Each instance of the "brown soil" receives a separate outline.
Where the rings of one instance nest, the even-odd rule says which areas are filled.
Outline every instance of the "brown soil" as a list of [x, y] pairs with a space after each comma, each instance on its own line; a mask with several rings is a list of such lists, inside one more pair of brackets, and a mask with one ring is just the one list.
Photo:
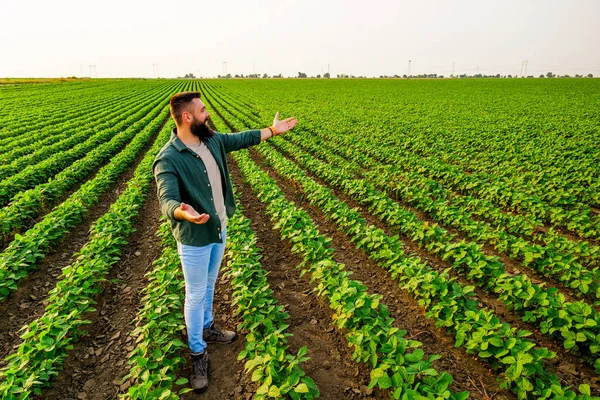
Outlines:
[[511, 275], [518, 275], [525, 274], [531, 278], [532, 282], [539, 285], [543, 284], [547, 287], [557, 287], [565, 296], [566, 300], [571, 302], [581, 300], [582, 296], [586, 299], [589, 305], [595, 308], [598, 312], [600, 308], [593, 305], [596, 299], [594, 294], [590, 293], [589, 295], [585, 296], [571, 288], [566, 286], [556, 278], [552, 277], [547, 277], [538, 271], [528, 266], [521, 265], [520, 261], [513, 259], [506, 254], [498, 251], [490, 244], [483, 242], [478, 242], [456, 228], [449, 226], [435, 219], [427, 213], [418, 210], [404, 201], [399, 196], [393, 195], [388, 196], [399, 204], [403, 208], [408, 210], [415, 214], [420, 220], [428, 222], [430, 225], [435, 224], [448, 231], [454, 237], [453, 242], [457, 242], [463, 240], [483, 245], [483, 253], [490, 257], [498, 257], [500, 262], [504, 263], [505, 271]]
[[53, 382], [53, 387], [43, 393], [43, 399], [95, 399], [116, 398], [119, 390], [126, 389], [127, 384], [121, 385], [121, 379], [128, 371], [128, 354], [134, 347], [134, 340], [129, 334], [134, 327], [132, 323], [137, 313], [141, 289], [147, 285], [144, 275], [151, 267], [153, 262], [160, 254], [160, 243], [155, 233], [159, 225], [158, 219], [160, 214], [156, 197], [156, 190], [153, 186], [137, 218], [135, 229], [127, 245], [123, 248], [121, 259], [111, 270], [104, 285], [104, 289], [97, 299], [96, 311], [87, 316], [93, 323], [84, 327], [87, 334], [83, 336], [70, 352], [65, 360], [64, 369]]
[[[587, 303], [598, 311], [600, 311], [600, 307], [594, 305], [596, 299], [593, 293], [584, 296], [579, 292], [571, 288], [566, 286], [557, 278], [547, 277], [533, 268], [527, 266], [521, 265], [520, 261], [514, 259], [505, 254], [498, 251], [491, 245], [484, 242], [476, 242], [463, 232], [437, 220], [428, 213], [419, 210], [412, 205], [403, 200], [400, 196], [393, 194], [388, 194], [388, 196], [403, 208], [413, 213], [422, 221], [427, 222], [431, 225], [435, 224], [448, 231], [454, 237], [453, 242], [457, 242], [461, 240], [478, 243], [483, 245], [483, 253], [491, 257], [498, 257], [505, 267], [507, 273], [513, 275], [525, 274], [531, 278], [532, 282], [539, 285], [543, 283], [548, 287], [557, 287], [564, 294], [567, 301], [577, 301], [583, 298], [587, 300]], [[485, 220], [471, 216], [476, 222], [485, 222]], [[357, 179], [364, 179], [364, 176], [358, 176]], [[459, 197], [463, 194], [453, 193]], [[503, 210], [501, 211], [507, 214], [511, 214]], [[530, 242], [531, 238], [525, 237]]]
[[[528, 330], [534, 333], [530, 338], [537, 343], [557, 353], [556, 357], [549, 363], [563, 383], [577, 386], [582, 382], [591, 384], [593, 391], [600, 393], [600, 386], [593, 368], [589, 365], [581, 362], [580, 357], [571, 353], [566, 353], [561, 343], [542, 334], [536, 326], [523, 322], [517, 314], [510, 310], [493, 295], [476, 288], [475, 290], [477, 298], [482, 306], [494, 311], [497, 316], [518, 329]], [[454, 271], [448, 263], [422, 249], [408, 238], [401, 235], [406, 253], [419, 257], [440, 272], [450, 267], [449, 274], [454, 277], [463, 285], [471, 285], [473, 284]], [[351, 208], [357, 208], [363, 217], [371, 224], [383, 230], [389, 235], [397, 234], [378, 219], [366, 211], [363, 206], [339, 191], [333, 190], [334, 194]], [[320, 184], [328, 187], [328, 185], [312, 174], [306, 171], [306, 174]], [[262, 163], [262, 157], [254, 152], [253, 157]], [[347, 247], [352, 248], [355, 246], [351, 243]], [[293, 161], [287, 154], [287, 158]]]
[[308, 376], [312, 377], [319, 388], [322, 399], [335, 399], [368, 398], [379, 399], [388, 398], [386, 394], [376, 389], [372, 394], [366, 387], [369, 382], [368, 367], [354, 363], [351, 359], [351, 353], [344, 335], [330, 324], [332, 313], [325, 301], [314, 294], [307, 275], [300, 277], [296, 267], [302, 260], [291, 253], [291, 244], [281, 241], [278, 231], [273, 231], [273, 225], [266, 214], [265, 207], [252, 193], [251, 187], [244, 182], [236, 164], [230, 162], [230, 171], [239, 194], [239, 200], [245, 209], [245, 215], [252, 220], [251, 226], [258, 238], [258, 245], [263, 255], [261, 261], [264, 268], [269, 271], [268, 280], [277, 300], [285, 306], [290, 315], [288, 332], [294, 335], [288, 339], [291, 352], [296, 352], [303, 346], [307, 346], [309, 360], [301, 365]]
[[19, 329], [42, 315], [46, 305], [46, 299], [49, 291], [54, 288], [62, 272], [62, 268], [71, 264], [75, 259], [74, 255], [88, 240], [90, 227], [96, 220], [107, 212], [110, 206], [118, 197], [121, 192], [125, 189], [127, 181], [132, 177], [138, 163], [143, 157], [143, 152], [129, 168], [125, 170], [113, 186], [100, 197], [99, 201], [87, 214], [82, 222], [62, 239], [60, 244], [47, 255], [38, 265], [37, 269], [30, 273], [28, 277], [19, 283], [19, 288], [8, 297], [5, 301], [0, 303], [0, 315], [8, 316], [0, 326], [0, 343], [4, 344], [0, 350], [0, 367], [5, 365], [4, 358], [16, 347], [20, 345]]
[[[513, 394], [500, 388], [488, 366], [480, 362], [460, 349], [454, 349], [452, 336], [436, 328], [434, 323], [425, 317], [425, 312], [409, 294], [403, 290], [389, 277], [388, 272], [378, 266], [362, 251], [357, 249], [345, 234], [339, 230], [335, 224], [326, 219], [322, 212], [305, 200], [303, 194], [295, 191], [289, 183], [273, 171], [269, 170], [270, 176], [277, 181], [279, 187], [285, 194], [287, 199], [294, 202], [308, 213], [321, 232], [333, 240], [332, 247], [337, 250], [334, 254], [334, 260], [344, 264], [353, 274], [351, 279], [357, 279], [369, 287], [369, 293], [383, 295], [382, 303], [386, 304], [391, 314], [395, 319], [394, 326], [407, 331], [406, 337], [422, 342], [426, 355], [439, 354], [442, 358], [434, 362], [434, 368], [450, 373], [454, 377], [453, 391], [471, 391], [471, 398], [483, 398], [484, 390], [491, 398], [502, 399], [516, 398]], [[264, 169], [268, 169], [259, 154], [251, 152], [254, 160]]]
[[[554, 370], [564, 384], [577, 386], [582, 382], [590, 384], [593, 392], [600, 392], [598, 380], [594, 371], [588, 364], [583, 364], [577, 355], [565, 352], [562, 344], [541, 334], [537, 327], [523, 322], [514, 312], [507, 310], [503, 303], [499, 302], [493, 295], [477, 290], [477, 295], [482, 305], [492, 310], [500, 317], [518, 329], [525, 329], [533, 332], [533, 339], [539, 344], [557, 353], [557, 357], [547, 363], [549, 368]], [[447, 263], [421, 249], [414, 243], [407, 240], [404, 245], [408, 252], [418, 256], [425, 260], [439, 271], [449, 267]], [[343, 195], [336, 194], [352, 208], [357, 207], [361, 210], [362, 215], [372, 224], [382, 229], [387, 233], [391, 233], [389, 229], [355, 202]], [[470, 284], [466, 280], [452, 272], [449, 272], [463, 284]], [[323, 185], [322, 181], [308, 173], [316, 181]], [[254, 154], [254, 158], [261, 159], [258, 155]], [[423, 218], [422, 213], [416, 213]], [[511, 270], [510, 265], [506, 270]], [[511, 259], [511, 265], [515, 263]], [[285, 184], [280, 186], [285, 188]], [[456, 230], [451, 231], [456, 234]]]
[[[4, 239], [4, 243], [0, 242], [0, 249], [5, 249], [13, 239], [15, 234], [21, 234], [26, 231], [39, 222], [57, 205], [62, 203], [74, 193], [86, 182], [95, 178], [99, 170], [107, 165], [111, 162], [110, 159], [102, 163], [90, 172], [90, 173], [86, 178], [81, 180], [71, 187], [64, 193], [51, 203], [44, 202], [44, 206], [36, 217], [23, 227], [13, 232]], [[141, 151], [139, 155], [131, 167], [128, 168], [125, 173], [132, 175], [134, 170], [154, 141], [152, 137], [151, 137]], [[126, 147], [133, 139], [133, 138], [117, 149], [113, 155], [117, 155], [126, 148]], [[160, 129], [164, 126], [163, 122]], [[99, 203], [102, 203], [102, 198]]]

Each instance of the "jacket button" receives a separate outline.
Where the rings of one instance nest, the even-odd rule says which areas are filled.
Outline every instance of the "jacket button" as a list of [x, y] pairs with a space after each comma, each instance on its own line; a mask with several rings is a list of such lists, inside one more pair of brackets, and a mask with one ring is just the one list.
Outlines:
[[210, 187], [210, 184], [208, 184], [208, 187]]

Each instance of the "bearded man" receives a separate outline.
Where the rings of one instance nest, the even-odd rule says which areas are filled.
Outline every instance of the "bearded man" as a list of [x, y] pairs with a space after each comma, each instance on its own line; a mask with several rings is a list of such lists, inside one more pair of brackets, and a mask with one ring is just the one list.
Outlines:
[[156, 181], [161, 212], [169, 221], [176, 241], [185, 279], [185, 300], [184, 313], [192, 364], [191, 386], [196, 392], [203, 392], [208, 388], [209, 374], [207, 343], [231, 343], [238, 335], [232, 331], [222, 330], [214, 324], [213, 307], [214, 289], [225, 248], [227, 219], [235, 212], [235, 205], [225, 153], [249, 147], [278, 134], [287, 132], [299, 122], [293, 117], [280, 121], [277, 112], [272, 126], [258, 130], [251, 130], [233, 134], [223, 134], [213, 131], [207, 124], [210, 115], [202, 101], [199, 92], [183, 92], [173, 96], [170, 101], [170, 111], [176, 125], [169, 140], [158, 154], [153, 164], [153, 171]]

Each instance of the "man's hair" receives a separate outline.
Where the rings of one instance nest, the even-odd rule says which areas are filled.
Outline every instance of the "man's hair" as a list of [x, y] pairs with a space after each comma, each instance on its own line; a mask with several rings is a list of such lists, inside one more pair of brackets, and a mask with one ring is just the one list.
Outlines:
[[194, 98], [200, 99], [200, 92], [195, 92], [189, 91], [175, 94], [170, 100], [170, 111], [171, 115], [174, 119], [178, 125], [182, 123], [182, 114], [186, 109], [190, 102], [192, 102]]

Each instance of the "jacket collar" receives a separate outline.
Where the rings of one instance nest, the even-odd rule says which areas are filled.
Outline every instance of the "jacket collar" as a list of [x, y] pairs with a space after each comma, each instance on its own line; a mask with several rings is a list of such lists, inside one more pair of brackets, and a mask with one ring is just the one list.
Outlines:
[[173, 128], [171, 134], [170, 141], [175, 148], [178, 152], [182, 152], [183, 150], [187, 149], [187, 146], [178, 138], [177, 133], [177, 127]]

